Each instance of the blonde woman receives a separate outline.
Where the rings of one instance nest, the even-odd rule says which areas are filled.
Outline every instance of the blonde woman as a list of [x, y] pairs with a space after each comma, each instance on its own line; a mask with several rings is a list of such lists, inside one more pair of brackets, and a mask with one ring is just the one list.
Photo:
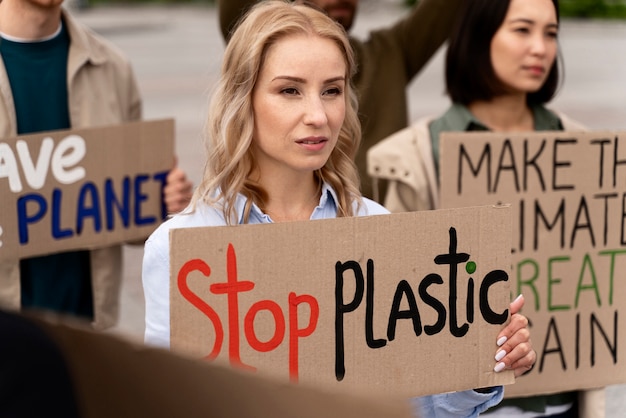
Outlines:
[[[146, 303], [146, 343], [169, 347], [169, 248], [168, 231], [173, 228], [264, 223], [355, 216], [387, 214], [388, 210], [359, 194], [357, 172], [353, 160], [361, 135], [351, 81], [355, 68], [353, 53], [343, 29], [324, 14], [309, 7], [281, 1], [268, 1], [257, 4], [237, 28], [225, 51], [221, 79], [209, 110], [207, 144], [208, 160], [204, 178], [196, 192], [190, 207], [161, 226], [147, 241], [144, 254], [143, 280]], [[424, 416], [474, 416], [502, 398], [502, 387], [419, 398], [415, 404]], [[530, 343], [526, 319], [517, 313], [500, 334], [509, 340], [502, 366], [522, 373], [531, 367], [536, 357]], [[518, 301], [511, 309], [515, 313], [524, 301]]]

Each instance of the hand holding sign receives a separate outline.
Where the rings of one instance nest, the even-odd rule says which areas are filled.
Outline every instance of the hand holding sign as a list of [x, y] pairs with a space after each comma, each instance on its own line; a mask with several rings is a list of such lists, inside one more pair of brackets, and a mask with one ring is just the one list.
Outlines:
[[510, 305], [511, 319], [510, 323], [500, 332], [497, 341], [499, 348], [496, 354], [495, 358], [498, 362], [494, 370], [497, 372], [507, 369], [513, 369], [517, 378], [533, 368], [536, 360], [536, 353], [532, 348], [528, 326], [528, 319], [519, 313], [524, 304], [524, 299], [523, 295], [519, 295]]
[[183, 210], [189, 203], [192, 197], [193, 185], [186, 176], [185, 172], [176, 166], [169, 173], [166, 179], [166, 184], [164, 188], [164, 199], [167, 211], [170, 214], [177, 213]]

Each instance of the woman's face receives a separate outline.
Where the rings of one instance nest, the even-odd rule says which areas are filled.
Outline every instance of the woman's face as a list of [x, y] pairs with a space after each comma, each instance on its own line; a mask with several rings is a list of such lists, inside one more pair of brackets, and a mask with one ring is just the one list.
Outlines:
[[271, 46], [268, 50], [252, 95], [252, 103], [255, 120], [252, 144], [252, 151], [261, 173], [280, 173], [289, 175], [297, 173], [310, 173], [324, 166], [336, 144], [345, 116], [346, 63], [340, 49], [333, 41], [316, 36], [292, 35], [281, 39]]
[[511, 0], [506, 16], [502, 24], [492, 38], [490, 52], [492, 65], [497, 78], [514, 94], [521, 93], [525, 94], [537, 91], [541, 88], [548, 76], [557, 54], [557, 42], [558, 26], [555, 8], [551, 0]]

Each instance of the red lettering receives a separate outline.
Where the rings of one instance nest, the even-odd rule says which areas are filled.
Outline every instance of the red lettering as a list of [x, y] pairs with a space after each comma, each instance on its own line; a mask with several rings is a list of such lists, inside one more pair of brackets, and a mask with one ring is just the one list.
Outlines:
[[215, 294], [227, 294], [228, 302], [229, 343], [229, 358], [232, 364], [247, 369], [255, 370], [254, 367], [245, 364], [240, 360], [239, 345], [239, 319], [238, 292], [251, 291], [254, 287], [254, 283], [250, 281], [237, 282], [237, 269], [236, 256], [233, 245], [229, 243], [227, 251], [227, 283], [218, 283], [210, 285], [210, 290]]
[[[249, 343], [252, 348], [260, 352], [268, 352], [278, 347], [284, 338], [285, 332], [285, 318], [279, 305], [273, 301], [267, 300], [263, 300], [252, 305], [245, 316], [244, 325], [244, 332]], [[257, 313], [262, 310], [268, 310], [272, 315], [274, 320], [275, 326], [274, 334], [270, 340], [266, 342], [263, 342], [258, 339], [254, 330], [254, 320]]]
[[210, 267], [203, 261], [199, 259], [194, 259], [185, 263], [179, 271], [177, 279], [177, 284], [181, 295], [207, 316], [212, 323], [215, 331], [215, 340], [213, 349], [209, 355], [205, 356], [205, 359], [213, 359], [217, 357], [221, 349], [223, 341], [223, 328], [218, 314], [206, 303], [194, 293], [189, 288], [187, 284], [187, 276], [194, 271], [199, 271], [207, 278], [210, 274]]
[[[297, 296], [294, 292], [290, 292], [289, 297], [289, 324], [290, 328], [289, 337], [289, 369], [290, 379], [296, 383], [298, 380], [299, 366], [298, 362], [299, 356], [299, 338], [308, 336], [312, 334], [316, 327], [319, 316], [319, 305], [317, 301], [313, 296], [307, 295]], [[304, 328], [298, 329], [298, 305], [303, 303], [309, 304], [310, 310], [310, 317], [308, 325]]]
[[[245, 337], [251, 348], [259, 352], [269, 352], [279, 347], [285, 339], [286, 327], [285, 315], [279, 304], [271, 300], [261, 300], [252, 304], [245, 315], [243, 323], [243, 330]], [[217, 295], [226, 293], [227, 299], [227, 307], [229, 342], [228, 352], [230, 363], [234, 366], [248, 370], [255, 371], [255, 367], [242, 363], [240, 349], [239, 304], [238, 293], [250, 291], [255, 287], [255, 283], [251, 281], [238, 281], [237, 260], [233, 245], [229, 244], [227, 249], [226, 262], [226, 282], [214, 283], [209, 286], [210, 292]], [[309, 336], [315, 331], [319, 317], [319, 305], [316, 299], [310, 295], [300, 295], [290, 292], [288, 297], [289, 315], [289, 332], [288, 363], [290, 380], [298, 382], [299, 362], [299, 339]], [[185, 263], [178, 273], [178, 288], [182, 296], [209, 318], [213, 325], [215, 332], [215, 340], [212, 351], [204, 358], [211, 360], [217, 358], [222, 348], [224, 337], [224, 329], [218, 313], [190, 289], [187, 283], [187, 277], [193, 272], [198, 271], [208, 278], [212, 272], [208, 264], [199, 259], [194, 259]], [[258, 313], [265, 310], [273, 316], [275, 327], [273, 335], [266, 341], [260, 341], [255, 331], [255, 321]], [[309, 318], [307, 323], [300, 327], [298, 310], [301, 304], [308, 306]]]

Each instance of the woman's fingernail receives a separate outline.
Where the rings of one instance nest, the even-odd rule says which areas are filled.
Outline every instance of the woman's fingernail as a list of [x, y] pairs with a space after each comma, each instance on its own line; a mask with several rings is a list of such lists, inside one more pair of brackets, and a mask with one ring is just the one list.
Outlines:
[[507, 340], [508, 338], [505, 336], [500, 337], [497, 341], [497, 345], [499, 346], [502, 346]]
[[519, 294], [516, 298], [513, 303], [519, 300], [522, 296], [522, 294]]
[[505, 367], [506, 366], [504, 362], [498, 362], [494, 368], [494, 370], [497, 374], [497, 372], [501, 372]]
[[505, 357], [507, 353], [506, 352], [505, 350], [500, 350], [496, 353], [495, 360], [499, 362], [503, 358]]

